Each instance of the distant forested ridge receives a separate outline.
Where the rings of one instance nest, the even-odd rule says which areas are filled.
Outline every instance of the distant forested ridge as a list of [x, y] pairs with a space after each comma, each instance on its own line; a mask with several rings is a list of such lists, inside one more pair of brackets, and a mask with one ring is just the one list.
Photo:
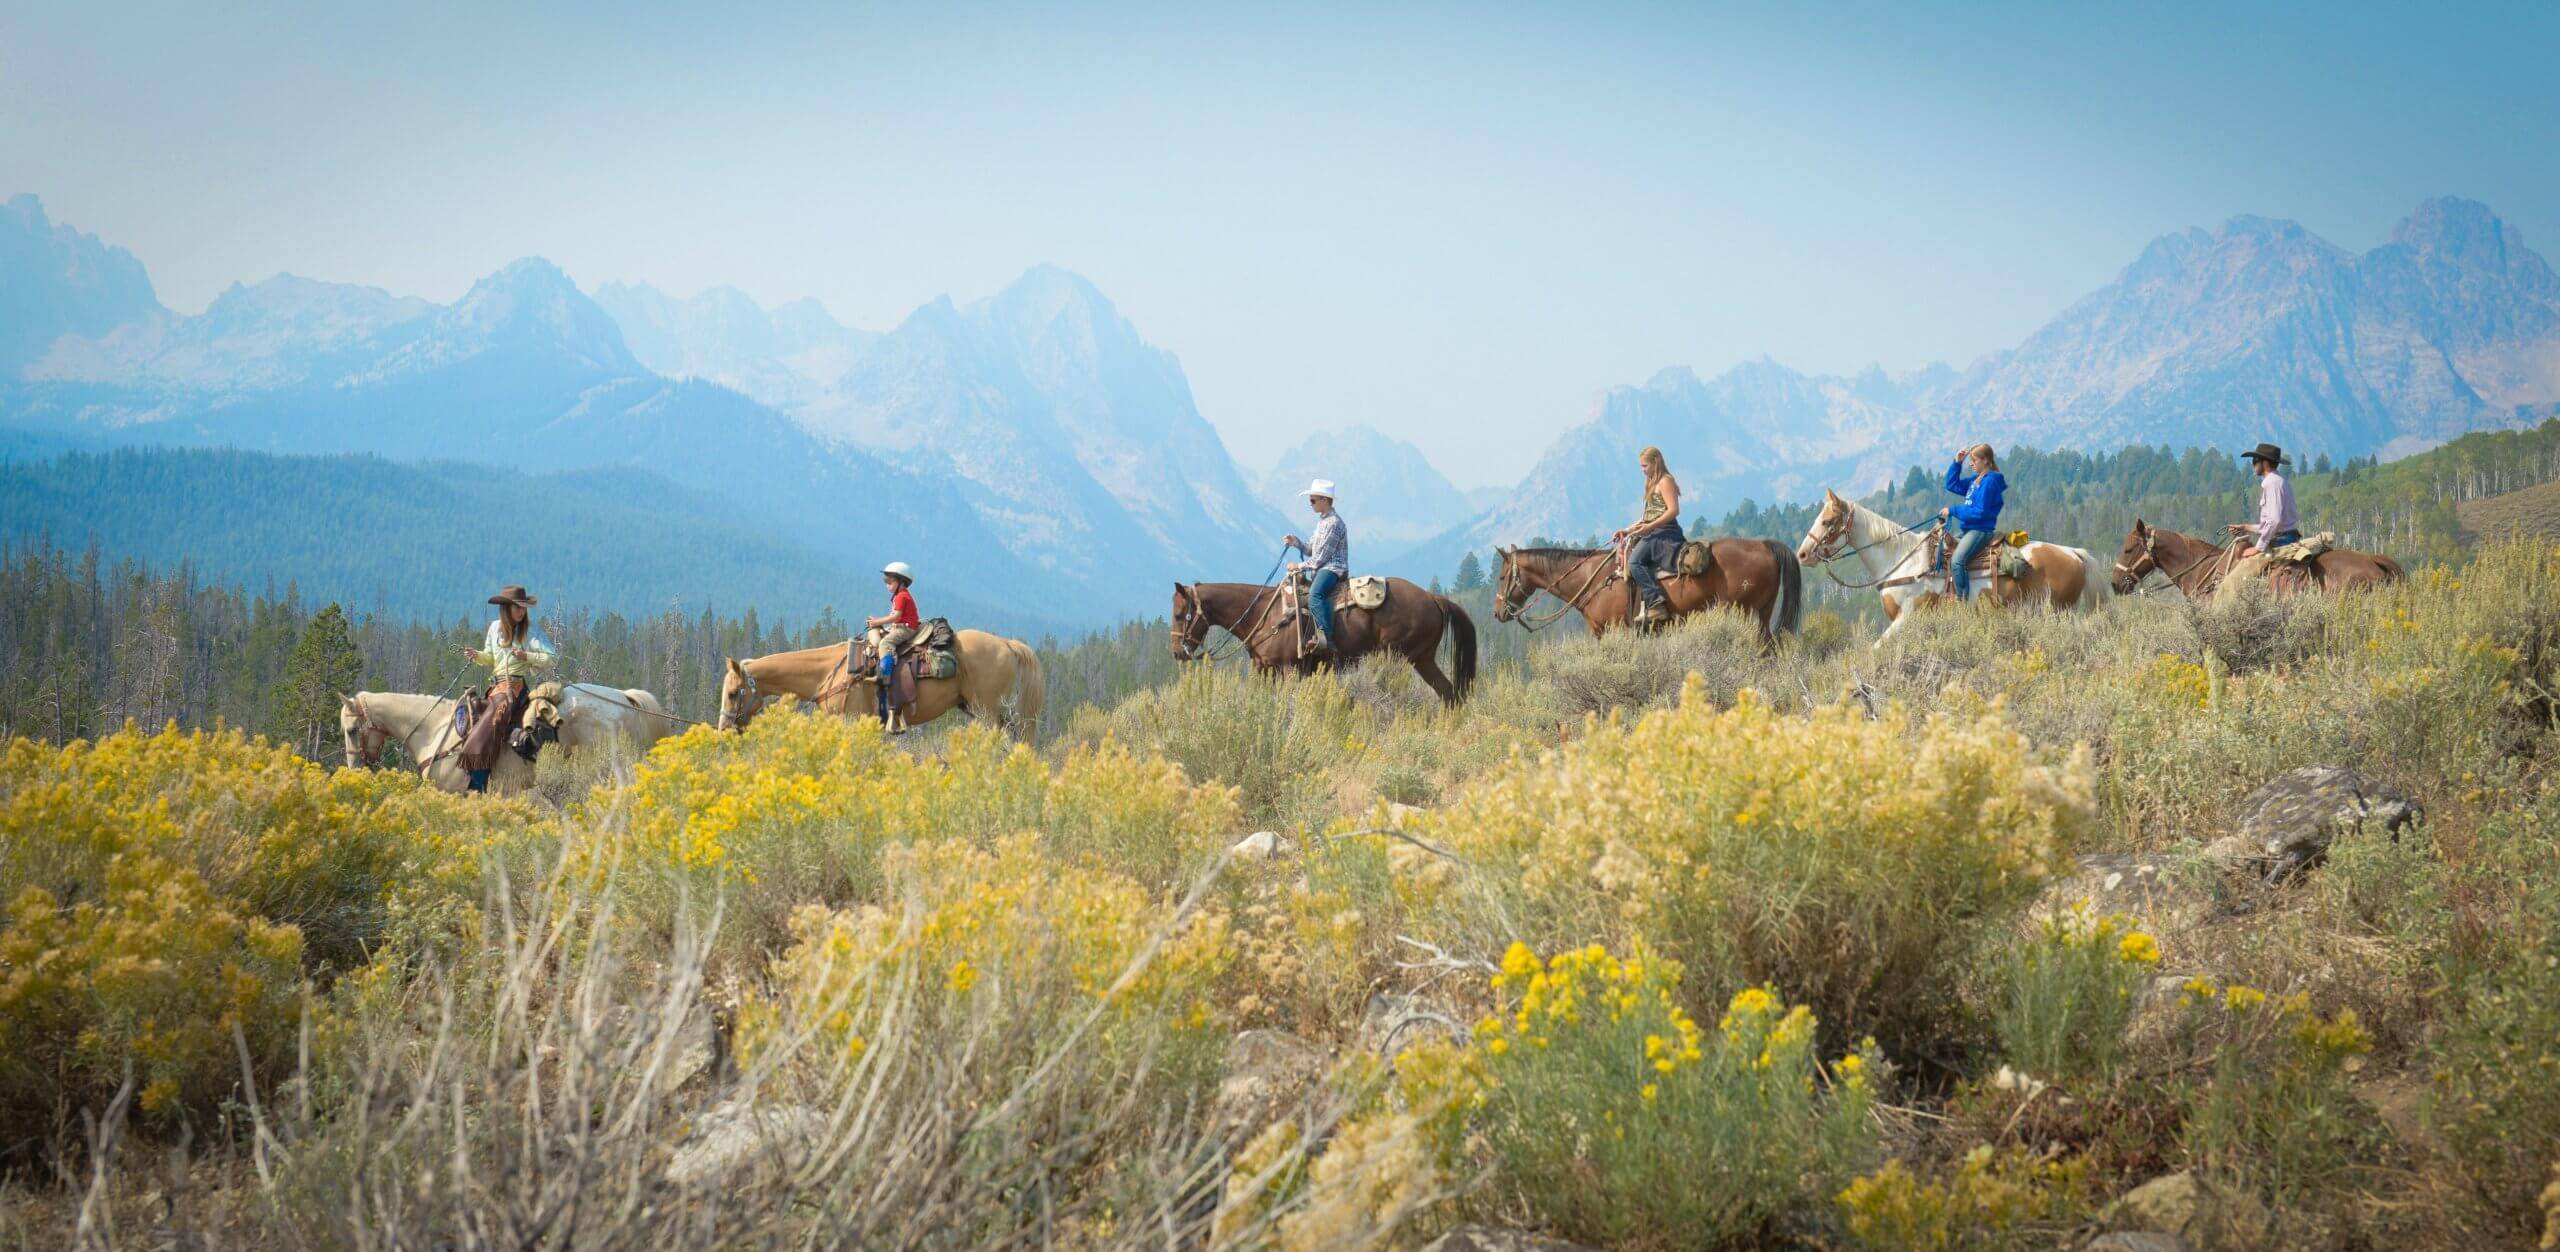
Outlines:
[[[0, 542], [38, 542], [75, 551], [95, 545], [112, 560], [131, 559], [164, 571], [186, 564], [201, 579], [257, 586], [292, 582], [316, 601], [336, 600], [362, 613], [432, 619], [476, 608], [499, 585], [527, 584], [550, 609], [643, 615], [666, 611], [758, 609], [806, 621], [833, 608], [850, 617], [868, 614], [882, 597], [877, 571], [743, 517], [720, 501], [635, 468], [528, 474], [455, 463], [401, 464], [370, 455], [293, 456], [234, 450], [130, 448], [0, 462]], [[1037, 634], [1051, 616], [956, 592], [946, 577], [968, 571], [931, 570], [921, 591], [929, 613], [1008, 634]]]

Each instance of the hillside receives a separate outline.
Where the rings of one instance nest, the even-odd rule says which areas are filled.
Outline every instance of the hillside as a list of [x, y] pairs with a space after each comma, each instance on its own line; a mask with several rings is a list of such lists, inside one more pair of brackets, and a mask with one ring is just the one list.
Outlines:
[[2463, 502], [2455, 508], [2464, 530], [2470, 536], [2485, 538], [2515, 533], [2560, 539], [2560, 482], [2545, 482], [2537, 486]]
[[[667, 610], [757, 609], [768, 619], [811, 620], [830, 607], [845, 617], [868, 611], [881, 597], [875, 566], [820, 545], [781, 539], [731, 506], [636, 468], [525, 474], [447, 462], [404, 464], [366, 455], [288, 456], [233, 450], [137, 448], [0, 464], [0, 542], [87, 547], [163, 569], [185, 565], [214, 580], [297, 586], [305, 598], [427, 621], [471, 613], [496, 586], [519, 582], [535, 588], [549, 609], [637, 615]], [[927, 583], [927, 612], [1019, 635], [1057, 628], [1054, 619]]]

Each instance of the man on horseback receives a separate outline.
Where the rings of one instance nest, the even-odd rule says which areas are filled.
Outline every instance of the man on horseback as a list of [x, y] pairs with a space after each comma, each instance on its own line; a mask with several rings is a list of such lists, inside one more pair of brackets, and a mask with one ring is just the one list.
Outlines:
[[1317, 652], [1334, 651], [1333, 594], [1348, 576], [1348, 528], [1334, 508], [1334, 482], [1315, 478], [1304, 493], [1318, 519], [1308, 541], [1292, 533], [1284, 538], [1284, 550], [1300, 551], [1307, 559], [1288, 564], [1289, 573], [1311, 572], [1307, 588], [1308, 607], [1314, 619], [1315, 637], [1310, 646]]
[[1648, 446], [1639, 453], [1639, 463], [1645, 479], [1638, 522], [1612, 533], [1612, 542], [1625, 545], [1625, 566], [1628, 578], [1639, 594], [1630, 619], [1639, 626], [1669, 620], [1669, 601], [1660, 581], [1661, 572], [1675, 563], [1684, 535], [1679, 518], [1680, 489], [1676, 480], [1669, 474], [1659, 447]]
[[466, 734], [458, 753], [458, 764], [466, 771], [469, 792], [486, 792], [491, 769], [520, 715], [531, 676], [550, 666], [556, 657], [552, 647], [532, 626], [531, 610], [537, 602], [523, 586], [510, 584], [487, 601], [500, 610], [486, 631], [481, 649], [464, 648], [465, 657], [474, 663], [491, 667], [493, 674], [486, 704]]
[[1959, 452], [1949, 465], [1944, 485], [1948, 492], [1966, 497], [1962, 503], [1941, 510], [1941, 516], [1959, 527], [1959, 538], [1948, 560], [1951, 590], [1958, 600], [1970, 599], [1969, 563], [1992, 540], [2004, 501], [2005, 481], [1989, 443], [1981, 443]]
[[911, 591], [913, 577], [911, 568], [903, 561], [891, 561], [882, 570], [884, 585], [891, 593], [890, 613], [865, 619], [874, 646], [876, 703], [878, 716], [884, 727], [889, 726], [892, 709], [891, 701], [898, 655], [916, 636], [921, 628], [920, 612]]
[[2264, 577], [2275, 550], [2301, 541], [2295, 499], [2288, 480], [2279, 469], [2289, 463], [2278, 446], [2264, 441], [2243, 456], [2259, 479], [2257, 521], [2253, 524], [2231, 524], [2225, 529], [2236, 538], [2246, 538], [2245, 553], [2221, 584], [2227, 588], [2243, 580]]

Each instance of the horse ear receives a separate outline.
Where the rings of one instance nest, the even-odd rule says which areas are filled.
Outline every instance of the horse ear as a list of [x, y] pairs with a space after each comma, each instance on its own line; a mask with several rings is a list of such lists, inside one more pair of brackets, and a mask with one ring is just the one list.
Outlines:
[[2147, 532], [2148, 528], [2145, 520], [2138, 516], [2133, 527], [2134, 531], [2137, 535], [2142, 534]]
[[736, 659], [724, 657], [724, 662], [728, 672], [735, 674], [743, 674], [742, 667]]

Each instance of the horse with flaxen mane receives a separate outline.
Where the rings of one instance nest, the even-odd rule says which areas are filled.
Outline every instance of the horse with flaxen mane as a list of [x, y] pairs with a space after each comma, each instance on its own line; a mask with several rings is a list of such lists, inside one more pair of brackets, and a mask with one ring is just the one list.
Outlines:
[[[979, 721], [992, 722], [1020, 739], [1035, 736], [1045, 699], [1045, 676], [1034, 651], [1024, 642], [964, 628], [953, 632], [959, 663], [954, 677], [918, 679], [915, 703], [903, 716], [906, 726], [922, 725], [956, 709]], [[870, 715], [876, 706], [876, 674], [854, 670], [848, 654], [860, 647], [857, 640], [725, 662], [718, 726], [722, 730], [742, 729], [771, 699], [790, 696], [837, 715]]]
[[[398, 742], [426, 781], [444, 791], [460, 793], [467, 788], [467, 774], [456, 759], [463, 737], [453, 718], [458, 701], [434, 695], [365, 691], [342, 697], [341, 724], [343, 751], [347, 764], [369, 768], [379, 765], [389, 744]], [[548, 694], [528, 699], [526, 726], [542, 742], [555, 743], [566, 752], [626, 750], [638, 756], [652, 744], [681, 728], [651, 693], [640, 689], [613, 689], [596, 683], [563, 684], [556, 701]], [[493, 763], [490, 790], [501, 795], [526, 790], [534, 784], [534, 765], [513, 751], [501, 751]], [[550, 683], [536, 688], [547, 693]]]
[[[1233, 635], [1261, 673], [1274, 673], [1286, 669], [1306, 676], [1328, 661], [1350, 664], [1369, 654], [1389, 652], [1403, 657], [1430, 688], [1451, 706], [1461, 702], [1475, 679], [1478, 661], [1476, 632], [1470, 617], [1454, 602], [1401, 578], [1389, 578], [1385, 603], [1374, 609], [1356, 607], [1345, 601], [1335, 610], [1335, 651], [1308, 655], [1303, 645], [1312, 618], [1285, 587], [1237, 583], [1175, 583], [1171, 615], [1172, 649], [1179, 660], [1203, 657], [1210, 627], [1223, 628]], [[1451, 638], [1454, 679], [1439, 668], [1437, 656], [1443, 637]]]
[[[1939, 528], [1931, 525], [1904, 527], [1855, 502], [1826, 490], [1822, 507], [1796, 554], [1806, 565], [1821, 565], [1843, 556], [1856, 556], [1866, 572], [1866, 581], [1841, 585], [1878, 590], [1889, 622], [1878, 644], [1901, 627], [1913, 610], [1954, 601], [1946, 573], [1934, 565]], [[2003, 607], [2093, 608], [2111, 589], [2099, 575], [2095, 556], [2086, 550], [2037, 540], [2018, 550], [2025, 565], [2019, 576], [1997, 575], [1983, 580], [1973, 597]]]
[[[1636, 595], [1613, 549], [1516, 548], [1500, 550], [1494, 618], [1503, 622], [1520, 620], [1527, 629], [1539, 629], [1567, 611], [1579, 611], [1593, 636], [1629, 625]], [[1708, 569], [1699, 575], [1665, 570], [1660, 579], [1674, 620], [1713, 606], [1737, 609], [1756, 620], [1765, 642], [1796, 631], [1803, 599], [1801, 565], [1794, 553], [1775, 540], [1727, 538], [1710, 541]], [[1522, 612], [1538, 590], [1553, 596], [1564, 604], [1546, 619], [1533, 621]]]
[[[2152, 527], [2138, 517], [2122, 546], [2111, 583], [2117, 594], [2131, 594], [2148, 575], [2156, 571], [2192, 600], [2211, 596], [2241, 558], [2238, 543], [2219, 544], [2164, 528]], [[2352, 587], [2379, 586], [2403, 578], [2403, 569], [2388, 556], [2333, 547], [2300, 563], [2277, 561], [2266, 571], [2270, 591], [2286, 595], [2311, 587], [2335, 596]]]

